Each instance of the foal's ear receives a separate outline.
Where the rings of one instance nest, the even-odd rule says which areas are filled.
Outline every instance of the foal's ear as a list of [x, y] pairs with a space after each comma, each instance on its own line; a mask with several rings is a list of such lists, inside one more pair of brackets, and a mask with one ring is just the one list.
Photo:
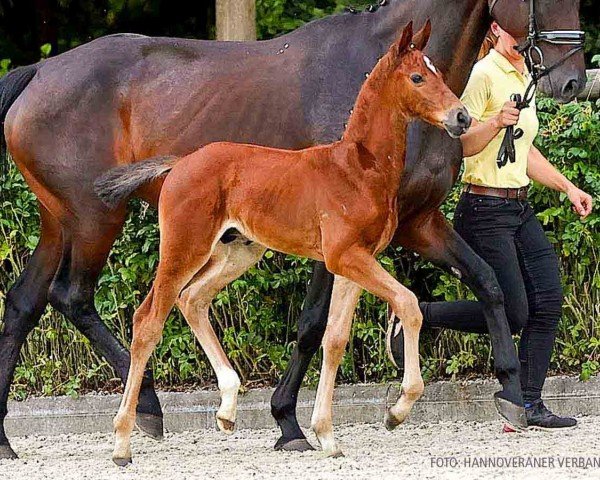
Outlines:
[[417, 50], [423, 51], [427, 44], [430, 38], [432, 28], [430, 19], [427, 20], [423, 28], [414, 35], [413, 42]]
[[405, 51], [409, 49], [413, 39], [413, 23], [411, 20], [405, 27], [401, 36], [399, 40], [392, 47], [396, 58], [400, 57]]

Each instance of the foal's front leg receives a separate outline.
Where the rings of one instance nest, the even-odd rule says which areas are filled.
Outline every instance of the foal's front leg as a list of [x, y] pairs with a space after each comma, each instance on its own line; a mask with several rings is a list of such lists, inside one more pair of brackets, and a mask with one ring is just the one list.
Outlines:
[[342, 454], [334, 441], [331, 414], [335, 376], [349, 337], [352, 318], [361, 287], [391, 304], [396, 315], [403, 320], [405, 331], [405, 357], [406, 367], [402, 385], [402, 396], [386, 415], [386, 424], [398, 424], [405, 420], [413, 406], [423, 393], [424, 383], [421, 375], [418, 351], [419, 335], [422, 322], [422, 317], [416, 296], [391, 276], [377, 261], [372, 255], [361, 249], [350, 249], [333, 265], [327, 265], [338, 275], [343, 275], [343, 279], [336, 275], [329, 318], [323, 343], [324, 353], [323, 365], [312, 422], [313, 428], [326, 454], [336, 456]]
[[322, 343], [323, 347], [323, 360], [320, 378], [312, 418], [311, 425], [317, 437], [326, 456], [336, 457], [343, 455], [334, 438], [332, 419], [332, 410], [333, 394], [337, 370], [342, 359], [349, 337], [354, 312], [362, 289], [354, 283], [342, 277], [336, 276], [334, 283], [329, 316], [327, 325]]
[[405, 338], [405, 370], [402, 383], [402, 395], [395, 405], [391, 407], [386, 414], [385, 423], [387, 428], [392, 428], [403, 422], [410, 412], [414, 404], [422, 395], [424, 388], [424, 383], [421, 375], [419, 355], [419, 338], [422, 321], [422, 317], [417, 298], [412, 292], [401, 284], [380, 265], [374, 257], [364, 250], [348, 250], [339, 260], [338, 272], [353, 281], [391, 305], [395, 315], [402, 320]]

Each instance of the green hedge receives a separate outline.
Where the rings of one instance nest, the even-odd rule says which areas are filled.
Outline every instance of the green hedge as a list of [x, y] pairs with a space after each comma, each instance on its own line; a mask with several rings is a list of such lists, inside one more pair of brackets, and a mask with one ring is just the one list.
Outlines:
[[[274, 383], [285, 367], [295, 340], [296, 326], [312, 263], [295, 257], [269, 253], [260, 264], [220, 293], [213, 305], [212, 319], [227, 352], [247, 386]], [[552, 365], [553, 370], [589, 377], [600, 369], [600, 276], [598, 259], [600, 255], [600, 215], [595, 211], [585, 223], [578, 220], [563, 195], [535, 186], [532, 195], [532, 202], [562, 260], [566, 298], [563, 317]], [[13, 397], [21, 398], [29, 394], [74, 394], [87, 389], [111, 389], [119, 386], [112, 369], [92, 351], [88, 342], [66, 320], [49, 308], [38, 327], [32, 332], [24, 349], [11, 392]], [[129, 341], [131, 316], [150, 286], [157, 261], [158, 236], [155, 212], [134, 200], [131, 215], [100, 279], [95, 303], [102, 317], [124, 343]], [[588, 102], [560, 106], [546, 98], [539, 101], [542, 125], [539, 146], [570, 179], [594, 195], [600, 205], [600, 101], [595, 105]], [[38, 240], [39, 232], [35, 199], [12, 163], [9, 173], [0, 183], [5, 200], [0, 211], [0, 310], [3, 306], [4, 294], [22, 269]], [[344, 382], [383, 381], [396, 376], [384, 355], [385, 306], [370, 295], [364, 294], [354, 323], [351, 345], [342, 365], [340, 380]], [[175, 389], [214, 382], [214, 378], [207, 361], [179, 313], [173, 313], [167, 323], [164, 337], [153, 358], [155, 375], [162, 388]], [[490, 345], [486, 336], [460, 334], [453, 332], [424, 332], [422, 350], [424, 375], [429, 378], [490, 373]], [[423, 299], [453, 300], [470, 294], [459, 282], [411, 254], [389, 249], [381, 259], [386, 267], [393, 271]], [[451, 217], [458, 193], [455, 189], [443, 210]], [[318, 362], [313, 362], [307, 380], [314, 385], [318, 372]]]

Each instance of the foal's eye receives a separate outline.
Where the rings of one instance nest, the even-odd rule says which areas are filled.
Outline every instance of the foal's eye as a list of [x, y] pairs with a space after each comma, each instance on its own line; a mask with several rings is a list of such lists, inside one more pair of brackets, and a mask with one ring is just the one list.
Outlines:
[[412, 74], [410, 78], [414, 84], [420, 84], [424, 82], [422, 75], [418, 74], [414, 73], [416, 74]]

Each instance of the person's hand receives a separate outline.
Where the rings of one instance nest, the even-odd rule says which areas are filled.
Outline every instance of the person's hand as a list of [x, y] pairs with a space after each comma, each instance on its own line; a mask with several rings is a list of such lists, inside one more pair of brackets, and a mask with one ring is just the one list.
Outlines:
[[569, 199], [573, 205], [573, 210], [584, 219], [591, 213], [593, 204], [593, 200], [591, 196], [577, 187], [573, 186], [568, 189], [566, 193]]
[[507, 101], [503, 106], [500, 112], [493, 119], [494, 126], [498, 129], [501, 129], [518, 124], [520, 114], [520, 110], [516, 108], [516, 102], [512, 101]]

